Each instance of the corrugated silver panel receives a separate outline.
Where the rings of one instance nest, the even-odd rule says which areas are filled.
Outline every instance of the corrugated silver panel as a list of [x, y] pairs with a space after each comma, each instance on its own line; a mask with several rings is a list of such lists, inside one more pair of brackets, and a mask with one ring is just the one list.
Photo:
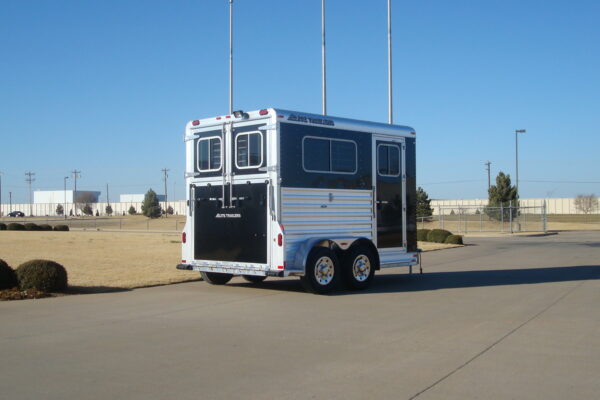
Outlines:
[[286, 260], [292, 260], [300, 243], [306, 239], [320, 237], [326, 238], [345, 237], [361, 237], [372, 238], [373, 221], [372, 214], [373, 207], [372, 190], [320, 189], [291, 188], [281, 188], [282, 205], [281, 209], [282, 221], [285, 232], [285, 242]]

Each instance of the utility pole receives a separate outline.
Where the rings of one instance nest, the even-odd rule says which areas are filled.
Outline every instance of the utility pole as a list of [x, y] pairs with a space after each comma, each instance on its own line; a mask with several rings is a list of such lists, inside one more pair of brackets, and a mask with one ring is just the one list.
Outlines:
[[33, 216], [32, 207], [32, 190], [31, 185], [34, 180], [35, 182], [35, 178], [32, 177], [36, 174], [34, 173], [29, 171], [25, 173], [26, 177], [26, 181], [29, 185], [29, 194], [30, 216]]
[[67, 212], [66, 189], [66, 182], [69, 177], [67, 176], [65, 176], [64, 179], [64, 207], [63, 212], [64, 218], [66, 221], [67, 217]]
[[527, 131], [524, 129], [517, 129], [519, 130], [515, 130], [515, 150], [516, 170], [516, 183], [517, 197], [520, 197], [519, 188], [519, 179], [518, 150], [518, 134], [520, 133], [524, 133]]
[[490, 167], [491, 163], [490, 161], [486, 161], [488, 162], [484, 163], [487, 167], [488, 183], [488, 194], [491, 186], [490, 171]]
[[77, 214], [77, 179], [81, 177], [80, 173], [82, 172], [75, 169], [71, 172], [74, 180], [74, 184], [73, 203], [75, 217]]
[[233, 30], [232, 26], [233, 18], [233, 0], [229, 0], [229, 115], [233, 114]]
[[391, 22], [391, 0], [387, 0], [387, 27], [388, 49], [388, 123], [393, 125], [393, 113], [392, 90], [392, 45]]
[[12, 192], [9, 191], [9, 212], [12, 212]]
[[1, 196], [2, 181], [1, 179], [3, 174], [4, 173], [0, 172], [0, 216], [3, 216], [2, 211], [2, 194]]
[[168, 200], [167, 193], [167, 183], [168, 173], [169, 169], [165, 168], [163, 168], [162, 171], [164, 175], [163, 176], [164, 185], [165, 201], [165, 207], [164, 211], [165, 213], [165, 217], [167, 217], [167, 209], [168, 205], [167, 200]]

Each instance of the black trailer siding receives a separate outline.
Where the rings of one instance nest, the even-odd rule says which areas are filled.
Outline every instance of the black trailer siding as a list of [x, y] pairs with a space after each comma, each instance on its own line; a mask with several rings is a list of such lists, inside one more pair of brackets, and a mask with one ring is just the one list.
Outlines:
[[[280, 136], [280, 158], [282, 186], [293, 187], [344, 189], [372, 189], [372, 172], [371, 135], [359, 132], [330, 128], [326, 128], [285, 123], [281, 123]], [[356, 143], [357, 154], [356, 173], [308, 172], [303, 168], [303, 147], [302, 143], [305, 136], [319, 137], [335, 139], [350, 140]]]
[[416, 138], [406, 138], [405, 143], [406, 149], [405, 153], [406, 161], [406, 193], [407, 209], [406, 213], [407, 235], [407, 251], [416, 251], [417, 247], [417, 241], [416, 232], [417, 228], [416, 211]]

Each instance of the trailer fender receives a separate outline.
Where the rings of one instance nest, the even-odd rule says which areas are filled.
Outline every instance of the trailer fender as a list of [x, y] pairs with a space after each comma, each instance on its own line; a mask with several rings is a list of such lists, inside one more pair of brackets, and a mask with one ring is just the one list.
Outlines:
[[332, 248], [336, 247], [342, 250], [347, 250], [357, 241], [365, 241], [370, 243], [373, 248], [375, 248], [369, 239], [362, 237], [341, 237], [337, 238], [310, 238], [301, 243], [295, 255], [293, 269], [304, 272], [309, 253], [314, 247], [318, 246]]

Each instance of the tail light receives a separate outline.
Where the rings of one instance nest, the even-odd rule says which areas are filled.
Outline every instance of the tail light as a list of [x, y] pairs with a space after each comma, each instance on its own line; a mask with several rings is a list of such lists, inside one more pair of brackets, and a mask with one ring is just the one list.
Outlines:
[[283, 234], [279, 233], [277, 237], [277, 243], [279, 247], [282, 247], [283, 243]]
[[183, 232], [182, 235], [182, 243], [184, 243], [185, 245], [187, 237], [186, 232]]

